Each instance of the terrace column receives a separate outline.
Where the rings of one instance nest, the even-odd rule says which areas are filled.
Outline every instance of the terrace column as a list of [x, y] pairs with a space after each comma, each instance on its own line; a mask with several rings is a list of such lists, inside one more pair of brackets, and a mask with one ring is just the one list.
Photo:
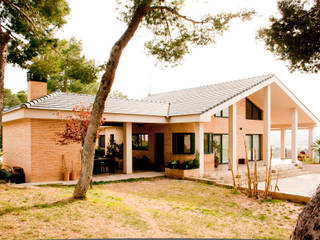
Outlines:
[[263, 115], [264, 125], [263, 144], [263, 160], [264, 164], [267, 164], [270, 158], [270, 141], [271, 121], [271, 90], [270, 85], [269, 85], [264, 88], [264, 108]]
[[308, 130], [308, 152], [309, 158], [313, 158], [312, 159], [314, 158], [314, 153], [312, 147], [313, 142], [314, 128], [312, 127], [311, 126]]
[[132, 173], [132, 123], [130, 122], [126, 122], [124, 123], [123, 124], [123, 159], [123, 172], [129, 174], [127, 173]]
[[280, 133], [281, 142], [280, 143], [280, 156], [281, 160], [284, 160], [285, 158], [285, 136], [286, 132], [284, 131], [287, 131], [283, 128], [281, 128]]
[[199, 156], [200, 172], [200, 173], [201, 178], [204, 174], [204, 130], [203, 123], [197, 122], [195, 124], [195, 150], [199, 152]]
[[292, 123], [291, 144], [291, 149], [292, 163], [296, 163], [297, 159], [297, 153], [298, 155], [297, 148], [297, 139], [298, 121], [298, 113], [296, 108], [294, 109], [292, 109]]
[[237, 168], [238, 161], [237, 163], [237, 122], [236, 103], [229, 107], [229, 116], [228, 120], [229, 130], [229, 137], [228, 135], [229, 141], [229, 160], [229, 166], [231, 169], [231, 166], [235, 175]]

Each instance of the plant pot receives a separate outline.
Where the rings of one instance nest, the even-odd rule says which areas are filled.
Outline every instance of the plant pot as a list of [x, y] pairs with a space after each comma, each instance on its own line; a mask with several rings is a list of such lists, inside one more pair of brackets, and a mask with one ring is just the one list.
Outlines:
[[65, 181], [69, 181], [70, 177], [70, 172], [69, 171], [65, 171], [63, 175], [63, 180]]
[[78, 175], [76, 171], [71, 171], [70, 177], [71, 175], [71, 180], [77, 180], [78, 179]]

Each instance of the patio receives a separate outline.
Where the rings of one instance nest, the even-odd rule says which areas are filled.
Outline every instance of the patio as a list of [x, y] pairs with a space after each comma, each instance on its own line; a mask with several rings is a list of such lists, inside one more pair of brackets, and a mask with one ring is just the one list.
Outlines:
[[[134, 179], [143, 179], [150, 178], [163, 177], [165, 173], [161, 172], [147, 171], [137, 171], [130, 174], [120, 173], [116, 173], [112, 174], [108, 173], [95, 175], [93, 177], [93, 182], [107, 182], [118, 181]], [[77, 179], [73, 181], [58, 181], [38, 182], [33, 182], [29, 183], [19, 184], [19, 186], [30, 186], [51, 185], [74, 185], [77, 183]]]
[[[293, 163], [291, 159], [284, 159], [282, 160], [278, 158], [274, 158], [272, 161], [272, 179], [280, 178], [284, 178], [302, 175], [309, 173], [303, 169], [303, 166], [301, 162]], [[219, 184], [233, 184], [232, 174], [230, 170], [228, 164], [220, 164], [217, 168], [211, 171], [206, 171], [203, 177], [215, 181]], [[239, 176], [241, 184], [243, 185], [247, 184], [247, 168], [246, 164], [237, 164], [237, 170], [234, 174]], [[265, 162], [261, 161], [257, 161], [257, 169], [258, 181], [261, 182], [265, 181], [266, 171], [266, 166]], [[253, 178], [254, 170], [254, 161], [250, 161], [249, 164], [250, 174]]]

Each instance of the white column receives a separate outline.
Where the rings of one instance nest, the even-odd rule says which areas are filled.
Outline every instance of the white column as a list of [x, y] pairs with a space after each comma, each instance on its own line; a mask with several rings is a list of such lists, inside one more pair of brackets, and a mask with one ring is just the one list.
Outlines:
[[132, 123], [130, 122], [126, 122], [124, 123], [123, 124], [123, 166], [123, 172], [129, 174], [127, 173], [132, 173]]
[[231, 159], [229, 159], [230, 165], [228, 166], [232, 167], [234, 173], [236, 173], [238, 161], [237, 163], [237, 122], [236, 103], [229, 107], [229, 120], [228, 118], [229, 126], [229, 132], [228, 136], [229, 140], [229, 153], [230, 153], [228, 157]]
[[269, 85], [264, 88], [264, 108], [263, 115], [264, 125], [263, 144], [263, 160], [265, 164], [269, 161], [270, 157], [270, 141], [271, 121], [271, 90], [270, 85]]
[[312, 159], [314, 158], [314, 153], [312, 147], [313, 141], [314, 129], [315, 128], [311, 127], [307, 130], [309, 130], [308, 133], [309, 131], [308, 138], [308, 144], [309, 158], [313, 158]]
[[292, 163], [296, 163], [297, 159], [297, 153], [298, 155], [297, 148], [297, 139], [298, 121], [298, 113], [296, 108], [294, 109], [292, 109], [292, 125], [291, 142], [291, 147]]
[[284, 160], [285, 158], [285, 136], [286, 132], [284, 131], [287, 131], [283, 128], [281, 128], [280, 133], [280, 139], [281, 137], [280, 146], [280, 156], [281, 160]]
[[199, 152], [200, 173], [201, 178], [204, 174], [204, 130], [203, 123], [196, 122], [195, 125], [195, 150]]

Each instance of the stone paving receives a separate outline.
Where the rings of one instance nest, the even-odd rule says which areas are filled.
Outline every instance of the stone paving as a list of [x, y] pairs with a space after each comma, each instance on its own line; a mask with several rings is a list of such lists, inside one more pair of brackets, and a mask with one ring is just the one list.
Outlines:
[[[116, 181], [123, 180], [135, 179], [144, 178], [149, 178], [162, 177], [164, 176], [164, 172], [157, 172], [149, 171], [147, 172], [136, 172], [129, 174], [108, 174], [94, 175], [93, 178], [93, 182]], [[73, 185], [77, 183], [77, 180], [73, 181], [56, 181], [40, 182], [36, 182], [20, 184], [18, 185], [23, 186], [29, 186], [48, 185], [54, 185], [58, 184], [65, 185]]]
[[[320, 185], [320, 174], [307, 174], [303, 175], [291, 177], [279, 179], [278, 182], [279, 192], [282, 193], [291, 194], [295, 195], [311, 197], [315, 192], [317, 187]], [[264, 189], [264, 182], [260, 183], [259, 182], [258, 188], [262, 190]], [[276, 180], [272, 180], [270, 184], [274, 186], [276, 182]]]

